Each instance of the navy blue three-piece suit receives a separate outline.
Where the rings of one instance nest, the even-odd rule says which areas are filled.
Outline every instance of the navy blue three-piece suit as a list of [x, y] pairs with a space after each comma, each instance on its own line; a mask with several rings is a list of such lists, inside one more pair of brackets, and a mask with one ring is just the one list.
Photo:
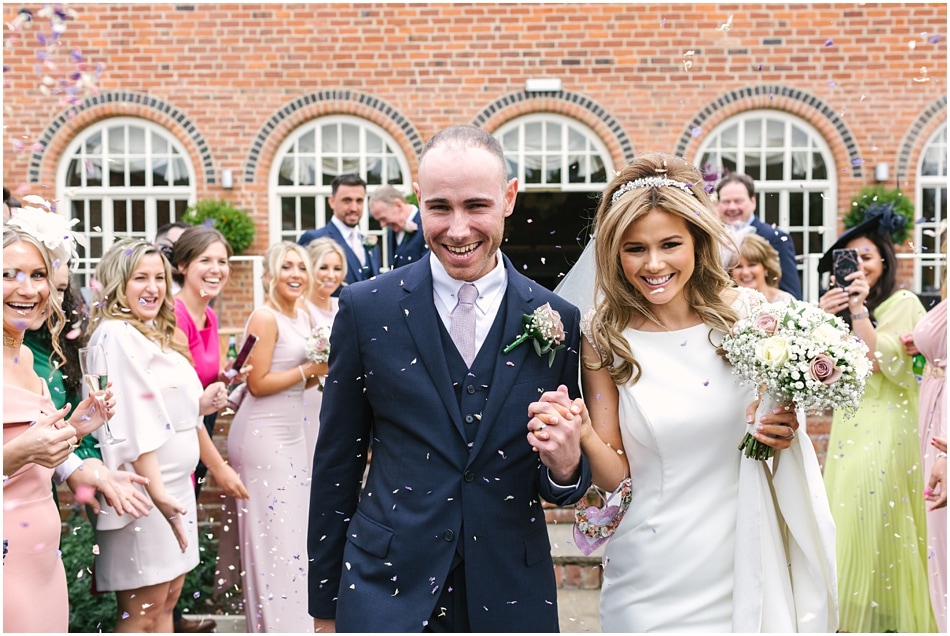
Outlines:
[[[575, 486], [557, 490], [527, 439], [528, 405], [562, 383], [578, 396], [579, 310], [517, 272], [505, 257], [508, 285], [496, 319], [470, 370], [466, 368], [435, 307], [429, 254], [418, 262], [343, 289], [331, 337], [330, 371], [325, 387], [313, 472], [308, 544], [311, 616], [336, 619], [339, 632], [422, 632], [434, 611], [447, 577], [459, 563], [471, 631], [557, 632], [557, 594], [542, 499], [561, 505], [577, 502], [590, 485], [590, 468], [582, 458], [581, 476]], [[563, 317], [567, 347], [558, 351], [551, 368], [528, 341], [505, 355], [500, 350], [522, 333], [522, 316], [547, 302]], [[370, 443], [373, 455], [363, 491], [361, 487]]]

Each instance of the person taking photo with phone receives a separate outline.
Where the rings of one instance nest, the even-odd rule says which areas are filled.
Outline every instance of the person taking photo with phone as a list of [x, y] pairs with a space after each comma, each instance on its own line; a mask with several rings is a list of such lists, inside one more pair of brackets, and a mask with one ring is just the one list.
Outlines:
[[[897, 262], [892, 235], [901, 236], [906, 220], [888, 204], [869, 207], [862, 221], [842, 234], [819, 262], [819, 274], [831, 271], [838, 250], [838, 268], [819, 304], [824, 311], [842, 317], [850, 326], [853, 334], [866, 344], [873, 369], [857, 412], [847, 420], [839, 409], [834, 415], [824, 470], [825, 484], [837, 532], [836, 539], [840, 632], [933, 632], [936, 628], [929, 597], [923, 480], [920, 475], [921, 456], [918, 441], [918, 386], [900, 335], [910, 332], [926, 313], [916, 295], [896, 285]], [[847, 267], [856, 253], [857, 269]]]

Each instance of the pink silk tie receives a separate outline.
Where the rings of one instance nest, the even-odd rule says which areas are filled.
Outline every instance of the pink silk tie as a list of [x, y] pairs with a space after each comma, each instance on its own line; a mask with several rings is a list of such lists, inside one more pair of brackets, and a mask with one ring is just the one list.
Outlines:
[[451, 316], [450, 335], [467, 366], [470, 367], [476, 355], [475, 338], [475, 309], [474, 302], [478, 296], [478, 291], [474, 284], [464, 283], [458, 291], [458, 303]]

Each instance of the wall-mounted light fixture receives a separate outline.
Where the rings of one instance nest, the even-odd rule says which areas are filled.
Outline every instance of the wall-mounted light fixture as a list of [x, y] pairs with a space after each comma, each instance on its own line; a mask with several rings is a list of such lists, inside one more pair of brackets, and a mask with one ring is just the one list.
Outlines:
[[889, 164], [885, 162], [875, 164], [875, 180], [878, 182], [886, 182], [889, 178]]
[[233, 174], [232, 170], [228, 169], [221, 170], [221, 186], [225, 189], [233, 189]]
[[562, 90], [562, 83], [561, 79], [553, 78], [537, 78], [533, 79], [527, 79], [525, 82], [525, 92], [558, 92]]

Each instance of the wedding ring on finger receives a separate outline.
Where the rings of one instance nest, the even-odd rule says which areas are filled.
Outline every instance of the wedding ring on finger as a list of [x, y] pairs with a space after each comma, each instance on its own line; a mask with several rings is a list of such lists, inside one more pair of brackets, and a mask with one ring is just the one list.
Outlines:
[[547, 427], [547, 425], [543, 423], [541, 423], [535, 432], [537, 432], [541, 431]]
[[796, 435], [796, 431], [790, 427], [789, 426], [790, 432], [790, 434], [782, 438], [787, 440], [791, 440], [795, 439]]

